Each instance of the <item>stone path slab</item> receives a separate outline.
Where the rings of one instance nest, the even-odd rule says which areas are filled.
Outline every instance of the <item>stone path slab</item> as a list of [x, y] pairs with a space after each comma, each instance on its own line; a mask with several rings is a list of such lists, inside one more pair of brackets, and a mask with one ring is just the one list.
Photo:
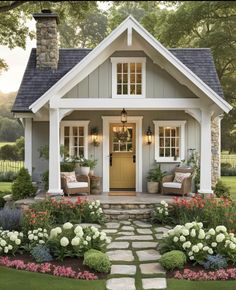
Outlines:
[[138, 257], [139, 261], [152, 261], [157, 260], [161, 257], [160, 253], [156, 250], [152, 249], [149, 249], [145, 250], [141, 250], [136, 252], [136, 253]]
[[129, 226], [126, 225], [122, 226], [121, 230], [126, 231], [134, 231], [134, 227], [133, 226]]
[[137, 226], [143, 228], [150, 228], [153, 226], [151, 224], [140, 221], [134, 221], [133, 223]]
[[143, 279], [142, 280], [143, 289], [145, 290], [148, 289], [166, 289], [167, 285], [166, 282], [166, 278], [145, 278]]
[[111, 278], [113, 279], [109, 279], [106, 284], [106, 289], [109, 290], [136, 290], [135, 285], [135, 279], [133, 278]]
[[166, 272], [163, 268], [159, 263], [147, 263], [143, 264], [139, 264], [141, 265], [139, 266], [142, 274], [146, 274], [150, 275], [155, 274], [166, 274]]
[[120, 274], [129, 275], [135, 275], [136, 273], [136, 266], [134, 265], [112, 265], [111, 270], [111, 274], [115, 274], [120, 275]]
[[136, 249], [140, 249], [141, 247], [141, 249], [150, 248], [156, 248], [158, 244], [157, 242], [132, 242], [132, 248]]
[[108, 222], [110, 223], [106, 223], [105, 226], [110, 229], [118, 229], [120, 225], [119, 223], [115, 222]]
[[143, 228], [139, 229], [137, 229], [137, 232], [140, 234], [152, 234], [152, 233], [151, 229]]
[[116, 240], [125, 240], [129, 241], [136, 240], [140, 240], [140, 241], [144, 240], [148, 241], [149, 240], [153, 240], [153, 237], [150, 235], [134, 235], [132, 236], [124, 236], [116, 238]]
[[111, 242], [107, 247], [107, 249], [127, 249], [129, 246], [129, 242], [123, 241], [125, 242]]
[[130, 225], [132, 223], [129, 221], [121, 221], [120, 223], [124, 225]]
[[156, 227], [154, 230], [158, 233], [166, 233], [170, 230], [168, 228], [162, 227]]
[[131, 250], [112, 250], [114, 251], [109, 251], [105, 253], [108, 255], [110, 261], [127, 261], [125, 262], [133, 261], [134, 259], [134, 258], [133, 254]]
[[93, 227], [97, 228], [101, 228], [101, 225], [89, 223], [83, 223], [79, 224], [82, 228], [89, 227], [93, 226]]
[[131, 236], [136, 234], [132, 231], [120, 231], [119, 230], [118, 235], [122, 235]]
[[117, 230], [115, 229], [103, 229], [104, 232], [109, 234], [113, 234], [117, 233]]

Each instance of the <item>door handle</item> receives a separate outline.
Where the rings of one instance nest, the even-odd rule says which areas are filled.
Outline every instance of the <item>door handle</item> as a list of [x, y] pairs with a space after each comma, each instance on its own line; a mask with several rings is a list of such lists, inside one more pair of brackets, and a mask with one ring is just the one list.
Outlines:
[[133, 155], [133, 163], [136, 163], [136, 155]]
[[110, 159], [110, 166], [112, 166], [112, 154], [111, 152], [109, 159], [110, 157], [109, 161]]

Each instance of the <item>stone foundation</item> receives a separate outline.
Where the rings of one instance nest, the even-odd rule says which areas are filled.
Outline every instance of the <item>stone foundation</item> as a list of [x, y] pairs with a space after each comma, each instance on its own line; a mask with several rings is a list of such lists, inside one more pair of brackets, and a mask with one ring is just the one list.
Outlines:
[[211, 170], [212, 178], [212, 187], [214, 187], [217, 181], [220, 177], [220, 118], [218, 117], [213, 120], [212, 119], [211, 125], [212, 131], [211, 135], [212, 139], [212, 166]]

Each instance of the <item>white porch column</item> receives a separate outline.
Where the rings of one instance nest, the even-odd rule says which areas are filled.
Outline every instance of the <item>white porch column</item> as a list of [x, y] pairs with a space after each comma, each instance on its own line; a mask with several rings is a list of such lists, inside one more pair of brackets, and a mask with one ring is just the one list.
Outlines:
[[24, 136], [25, 140], [24, 151], [24, 165], [28, 170], [30, 175], [32, 175], [32, 118], [25, 118], [24, 127]]
[[60, 134], [59, 136], [60, 122], [59, 109], [50, 109], [49, 140], [49, 188], [48, 193], [52, 195], [58, 195], [63, 193], [62, 188], [61, 190], [60, 169]]
[[211, 188], [211, 161], [212, 157], [211, 150], [211, 115], [210, 111], [203, 109], [200, 111], [202, 112], [201, 125], [201, 144], [200, 165], [200, 188], [199, 192], [203, 194], [212, 194], [213, 192]]

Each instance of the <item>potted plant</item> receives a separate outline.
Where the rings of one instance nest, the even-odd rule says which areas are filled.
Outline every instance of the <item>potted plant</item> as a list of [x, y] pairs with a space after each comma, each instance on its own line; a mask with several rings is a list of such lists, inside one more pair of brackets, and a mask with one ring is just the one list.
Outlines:
[[165, 174], [165, 173], [161, 171], [160, 165], [156, 165], [155, 167], [149, 170], [147, 177], [147, 189], [148, 193], [158, 193], [159, 189], [159, 183], [160, 183], [162, 179]]
[[87, 161], [89, 161], [90, 172], [88, 173], [92, 176], [94, 176], [94, 168], [96, 167], [97, 163], [97, 159], [92, 159], [94, 160], [91, 159]]
[[81, 157], [77, 158], [79, 157], [75, 158], [75, 162], [80, 166], [80, 174], [83, 175], [84, 175], [88, 176], [90, 169], [90, 160], [83, 157]]

